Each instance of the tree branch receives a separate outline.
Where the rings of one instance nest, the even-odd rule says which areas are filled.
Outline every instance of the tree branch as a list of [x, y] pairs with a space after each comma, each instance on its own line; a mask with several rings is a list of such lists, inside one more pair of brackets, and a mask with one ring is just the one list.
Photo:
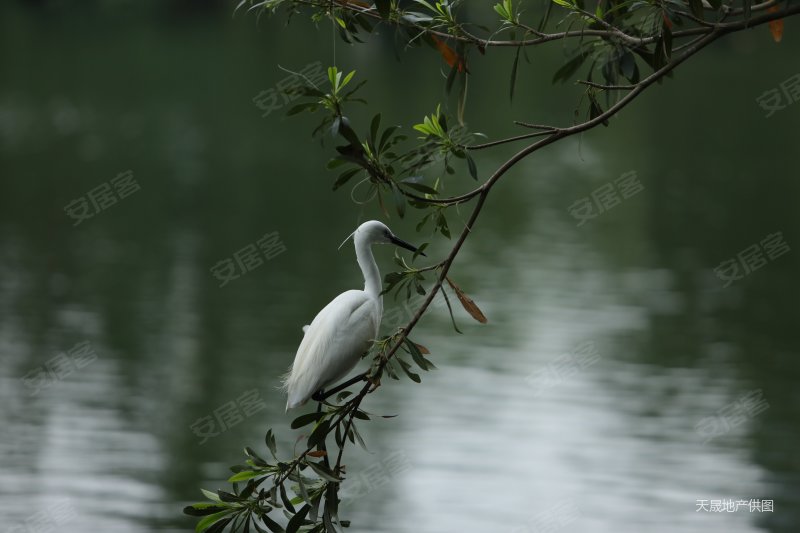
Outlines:
[[[343, 404], [332, 406], [323, 415], [328, 422], [324, 435], [316, 435], [315, 441], [320, 444], [308, 447], [288, 463], [281, 462], [268, 473], [258, 483], [272, 476], [274, 489], [281, 486], [296, 473], [303, 480], [300, 470], [315, 447], [325, 450], [325, 438], [344, 424], [344, 429], [333, 472], [335, 480], [326, 475], [327, 483], [337, 483], [343, 473], [341, 462], [350, 431], [355, 431], [354, 420], [366, 395], [381, 386], [380, 379], [390, 361], [408, 338], [437, 295], [441, 291], [455, 260], [473, 229], [493, 187], [519, 162], [545, 147], [558, 141], [594, 128], [619, 112], [650, 87], [698, 52], [725, 35], [800, 13], [800, 5], [787, 5], [780, 11], [763, 13], [744, 20], [703, 24], [698, 27], [672, 33], [673, 37], [697, 36], [695, 39], [673, 50], [673, 59], [639, 82], [631, 85], [605, 85], [583, 81], [578, 82], [597, 89], [629, 91], [608, 109], [587, 121], [567, 127], [557, 127], [517, 122], [518, 125], [537, 130], [526, 134], [463, 148], [471, 150], [478, 150], [531, 138], [542, 138], [520, 150], [499, 166], [483, 184], [468, 193], [447, 198], [425, 198], [403, 190], [405, 195], [418, 201], [447, 206], [476, 200], [468, 219], [450, 251], [442, 262], [422, 270], [438, 270], [438, 276], [422, 303], [405, 326], [387, 339], [380, 341], [380, 351], [371, 370], [357, 376], [319, 398], [323, 400], [343, 388], [366, 378], [366, 382], [352, 398]], [[501, 41], [481, 40], [469, 35], [455, 37], [413, 24], [420, 31], [486, 46], [524, 46], [572, 36], [595, 36], [627, 38], [619, 35], [619, 30], [612, 26], [608, 31], [590, 30], [557, 34], [541, 34], [535, 39], [527, 41]], [[370, 16], [380, 18], [376, 11], [338, 0], [325, 2], [325, 6], [312, 0], [295, 0], [300, 3], [317, 7], [329, 7], [334, 3], [341, 9], [346, 9]], [[772, 0], [751, 7], [751, 12], [761, 12], [779, 3]], [[651, 36], [638, 38], [623, 34], [641, 45], [649, 43], [659, 37]], [[262, 510], [260, 496], [253, 504]], [[329, 458], [325, 454], [323, 464], [330, 466]], [[730, 9], [725, 15], [736, 12]]]

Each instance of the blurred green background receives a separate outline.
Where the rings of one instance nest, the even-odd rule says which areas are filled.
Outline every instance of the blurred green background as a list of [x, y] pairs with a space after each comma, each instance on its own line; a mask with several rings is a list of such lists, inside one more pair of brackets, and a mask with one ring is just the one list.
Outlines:
[[[438, 260], [451, 243], [414, 229], [417, 219], [399, 220], [351, 200], [348, 189], [331, 193], [334, 175], [323, 168], [332, 150], [312, 140], [313, 117], [285, 118], [286, 107], [265, 115], [252, 99], [287, 80], [279, 65], [292, 70], [334, 63], [370, 80], [362, 91], [371, 105], [352, 112], [357, 129], [375, 110], [407, 130], [445, 98], [442, 59], [429, 47], [410, 50], [397, 62], [390, 31], [357, 48], [333, 40], [327, 23], [236, 15], [225, 1], [61, 1], [4, 2], [0, 8], [0, 520], [3, 531], [189, 531], [195, 521], [182, 516], [181, 507], [200, 498], [199, 488], [223, 487], [228, 465], [240, 462], [245, 444], [262, 450], [265, 429], [273, 427], [286, 456], [301, 432], [290, 430], [278, 379], [291, 362], [304, 325], [338, 292], [362, 285], [350, 245], [336, 247], [363, 220], [380, 217], [409, 242], [431, 241], [430, 255]], [[766, 27], [728, 37], [679, 68], [675, 78], [649, 91], [605, 127], [551, 146], [518, 165], [496, 188], [451, 274], [490, 317], [483, 326], [456, 310], [463, 335], [453, 334], [446, 311], [435, 305], [412, 337], [430, 348], [438, 370], [423, 376], [423, 383], [390, 382], [364, 404], [368, 411], [399, 416], [361, 426], [370, 451], [347, 449], [348, 481], [342, 513], [358, 532], [514, 531], [793, 532], [800, 528], [800, 362], [798, 255], [800, 224], [796, 153], [800, 105], [791, 103], [768, 119], [756, 98], [798, 74], [800, 24], [789, 19], [782, 44], [774, 44]], [[516, 132], [512, 119], [569, 125], [581, 88], [549, 83], [570, 47], [557, 43], [534, 51], [521, 72], [514, 104], [507, 99], [511, 51], [472, 57], [467, 123], [493, 139]], [[287, 249], [221, 288], [210, 269], [272, 231]], [[632, 170], [643, 189], [581, 225], [569, 207]], [[131, 170], [139, 189], [76, 225], [64, 208]], [[698, 500], [774, 500], [774, 511], [697, 512]], [[741, 255], [766, 261], [727, 287], [713, 269]], [[485, 177], [517, 147], [479, 153], [478, 167]], [[758, 243], [777, 232], [790, 250], [772, 260]], [[204, 441], [195, 430], [209, 416], [219, 434]], [[387, 299], [388, 328], [408, 315]], [[392, 269], [391, 250], [379, 247], [376, 254], [384, 273]], [[97, 356], [77, 360], [69, 350], [83, 342]], [[472, 185], [465, 172], [447, 190], [458, 191]], [[468, 211], [451, 215], [452, 231], [460, 231]], [[587, 361], [574, 353], [588, 346], [596, 356]], [[255, 389], [256, 403], [242, 404], [242, 396]]]

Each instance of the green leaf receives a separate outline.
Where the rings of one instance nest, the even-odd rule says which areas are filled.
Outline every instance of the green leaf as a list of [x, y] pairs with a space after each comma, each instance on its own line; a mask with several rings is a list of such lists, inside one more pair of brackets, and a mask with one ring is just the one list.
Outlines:
[[246, 485], [239, 494], [239, 498], [245, 500], [251, 496], [255, 490], [257, 485], [264, 481], [263, 477], [259, 480], [253, 479], [248, 481]]
[[321, 412], [313, 412], [298, 417], [292, 421], [291, 426], [292, 429], [297, 429], [299, 428], [315, 422], [326, 415]]
[[303, 481], [303, 477], [298, 471], [298, 488], [301, 499], [305, 502], [308, 503], [311, 501], [307, 490]]
[[454, 330], [458, 333], [464, 333], [460, 330], [459, 330], [455, 320], [451, 304], [447, 295], [446, 291], [442, 285], [440, 292], [443, 296], [445, 300], [451, 319]]
[[360, 445], [365, 451], [369, 452], [369, 451], [354, 422], [351, 425], [350, 435], [353, 435]]
[[340, 91], [342, 89], [349, 83], [356, 73], [356, 71], [351, 71], [350, 74], [349, 72], [339, 86]]
[[328, 170], [332, 170], [341, 166], [347, 163], [347, 161], [343, 159], [339, 158], [334, 158], [330, 160], [329, 160], [327, 164], [326, 165], [326, 169]]
[[326, 437], [330, 426], [330, 420], [323, 420], [315, 427], [308, 439], [308, 447], [311, 448], [324, 443]]
[[227, 526], [235, 517], [231, 516], [223, 519], [210, 526], [206, 531], [206, 533], [222, 533]]
[[477, 181], [478, 179], [478, 173], [476, 164], [474, 160], [471, 156], [468, 151], [464, 151], [468, 166], [469, 172], [472, 178]]
[[219, 521], [224, 519], [234, 511], [232, 509], [228, 509], [205, 517], [198, 522], [195, 529], [196, 533], [201, 533], [207, 530], [211, 526]]
[[385, 129], [381, 137], [380, 142], [378, 146], [378, 152], [382, 151], [387, 142], [395, 131], [401, 127], [396, 125], [395, 126], [391, 126]]
[[229, 508], [212, 503], [197, 503], [186, 507], [183, 509], [183, 513], [191, 516], [205, 516], [223, 511]]
[[406, 206], [406, 201], [405, 197], [400, 189], [396, 184], [392, 182], [391, 187], [396, 208], [400, 218], [404, 218]]
[[253, 449], [249, 447], [245, 447], [244, 451], [246, 455], [252, 459], [257, 466], [267, 466], [267, 464]]
[[370, 139], [373, 146], [377, 146], [377, 137], [380, 125], [381, 117], [381, 113], [377, 113], [373, 118], [371, 122], [370, 131]]
[[656, 48], [654, 52], [654, 69], [660, 69], [669, 63], [672, 49], [672, 33], [665, 21], [662, 26], [662, 31], [660, 36], [656, 43]]
[[222, 500], [220, 498], [216, 493], [209, 491], [205, 489], [201, 489], [201, 491], [206, 498], [215, 502], [220, 503], [221, 503]]
[[439, 194], [437, 190], [427, 185], [414, 181], [408, 181], [411, 179], [417, 179], [415, 178], [408, 178], [400, 182], [405, 185], [418, 191], [427, 194], [435, 195]]
[[352, 146], [360, 147], [360, 140], [351, 126], [348, 118], [344, 116], [341, 116], [341, 121], [340, 125], [338, 129], [338, 133], [344, 137]]
[[310, 102], [308, 103], [302, 103], [294, 106], [287, 111], [287, 116], [291, 116], [302, 112], [307, 110], [312, 112], [315, 111], [318, 106], [318, 104], [314, 102]]
[[433, 135], [435, 134], [433, 130], [429, 125], [425, 124], [417, 124], [413, 126], [413, 130], [414, 129], [426, 135]]
[[691, 11], [694, 16], [702, 20], [704, 19], [704, 11], [703, 7], [702, 0], [689, 0]]
[[224, 502], [228, 502], [235, 503], [241, 501], [241, 498], [231, 493], [219, 489], [217, 492], [221, 501]]
[[296, 533], [300, 527], [303, 523], [310, 509], [310, 505], [305, 505], [302, 509], [291, 518], [288, 524], [286, 529], [286, 533]]
[[327, 68], [328, 79], [330, 84], [332, 88], [337, 88], [337, 81], [339, 76], [337, 67], [332, 66]]
[[256, 477], [263, 474], [260, 472], [252, 471], [248, 470], [244, 470], [229, 477], [227, 481], [230, 483], [240, 482], [241, 481], [245, 481]]
[[307, 519], [312, 522], [316, 522], [318, 518], [319, 509], [322, 497], [323, 492], [319, 490], [313, 497], [311, 504], [311, 508], [309, 512]]
[[423, 218], [417, 225], [416, 227], [416, 231], [419, 232], [421, 231], [431, 217], [432, 217], [433, 213], [427, 213]]
[[337, 401], [340, 402], [352, 394], [352, 391], [348, 391], [347, 390], [343, 391], [337, 395]]
[[288, 511], [292, 513], [297, 513], [290, 499], [288, 498], [285, 486], [285, 483], [281, 483], [279, 487], [280, 494], [281, 500], [283, 504]]
[[359, 99], [351, 99], [350, 97], [358, 91], [362, 86], [366, 84], [368, 80], [364, 79], [359, 82], [346, 93], [343, 95], [342, 100], [345, 101], [358, 101], [364, 103], [366, 101]]
[[384, 369], [391, 379], [398, 380], [400, 379], [397, 375], [395, 367], [392, 359], [389, 359], [387, 363], [384, 368]]
[[451, 238], [451, 235], [447, 221], [443, 211], [440, 210], [437, 214], [437, 218], [436, 222], [437, 228], [442, 235], [449, 239]]
[[346, 171], [339, 175], [337, 179], [333, 185], [332, 190], [336, 190], [345, 184], [361, 170], [363, 170], [359, 168], [354, 168], [356, 169], [351, 169]]
[[396, 360], [400, 365], [403, 370], [409, 378], [413, 381], [417, 383], [421, 383], [421, 379], [420, 376], [412, 371], [410, 365], [405, 361], [399, 357], [395, 357]]
[[267, 514], [260, 515], [260, 517], [268, 529], [273, 533], [285, 533], [285, 530], [276, 522], [270, 518]]
[[555, 72], [552, 81], [554, 83], [559, 82], [563, 82], [570, 78], [580, 67], [585, 61], [588, 56], [586, 52], [581, 52], [580, 54], [566, 63]]
[[273, 457], [277, 460], [277, 447], [275, 438], [273, 433], [270, 428], [265, 435], [265, 441], [266, 445]]
[[357, 409], [353, 414], [355, 418], [357, 418], [363, 420], [370, 420], [370, 419], [369, 415], [365, 412], [359, 409]]
[[[413, 253], [412, 258], [412, 262], [420, 255], [423, 253], [428, 246], [428, 242], [424, 243], [423, 243], [417, 247], [417, 251]], [[423, 288], [420, 292], [419, 287], [420, 289], [419, 284], [418, 287], [418, 293], [422, 295], [426, 293], [425, 292]]]
[[514, 94], [518, 68], [519, 60], [522, 49], [521, 46], [517, 48], [512, 66], [510, 77], [510, 82], [509, 97], [510, 101], [513, 101]]
[[422, 5], [426, 7], [433, 12], [437, 14], [438, 14], [438, 10], [431, 5], [430, 3], [425, 0], [413, 0], [417, 3]]
[[[588, 95], [590, 102], [590, 120], [594, 119], [603, 114], [603, 111], [594, 94], [591, 90]], [[603, 125], [607, 127], [609, 124], [607, 118], [602, 121]]]
[[416, 344], [406, 337], [404, 341], [408, 348], [414, 362], [423, 370], [428, 371], [432, 366], [429, 361], [426, 360]]
[[619, 65], [621, 73], [632, 83], [637, 83], [633, 80], [637, 77], [637, 69], [635, 57], [633, 55], [629, 50], [624, 50], [619, 59]]
[[575, 5], [566, 0], [552, 0], [552, 2], [563, 7], [565, 7], [571, 10], [575, 9]]
[[312, 469], [316, 473], [323, 479], [327, 481], [337, 482], [341, 481], [332, 471], [321, 462], [319, 463], [311, 461], [306, 462]]
[[[338, 493], [338, 483], [330, 483], [326, 485], [325, 492], [325, 507], [326, 515], [338, 522], [338, 506], [339, 502]], [[330, 523], [326, 523], [326, 527], [330, 526], [330, 530], [338, 532], [339, 530], [334, 528], [332, 521]]]

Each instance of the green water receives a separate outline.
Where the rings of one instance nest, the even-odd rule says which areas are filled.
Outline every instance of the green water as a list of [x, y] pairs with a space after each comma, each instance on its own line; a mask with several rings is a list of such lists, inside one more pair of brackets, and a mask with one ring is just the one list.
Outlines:
[[[798, 32], [790, 20], [783, 43], [773, 44], [765, 27], [731, 37], [681, 67], [675, 78], [653, 89], [604, 128], [550, 147], [517, 166], [497, 187], [451, 273], [490, 318], [484, 326], [457, 312], [463, 335], [453, 334], [441, 305], [427, 315], [413, 337], [430, 348], [438, 370], [423, 376], [424, 383], [388, 382], [364, 406], [371, 412], [400, 416], [361, 427], [371, 453], [347, 449], [351, 486], [344, 491], [343, 513], [362, 532], [532, 531], [789, 532], [800, 526], [800, 426], [797, 252], [800, 245], [796, 151], [800, 102], [767, 118], [755, 99], [797, 74]], [[283, 109], [264, 117], [252, 99], [287, 78], [277, 64], [296, 70], [333, 57], [330, 32], [303, 22], [230, 17], [229, 6], [191, 13], [174, 8], [38, 8], [7, 2], [0, 10], [0, 513], [4, 529], [31, 532], [54, 504], [66, 509], [58, 531], [189, 531], [193, 524], [179, 509], [200, 497], [198, 487], [222, 488], [227, 466], [240, 461], [243, 445], [261, 446], [266, 428], [274, 427], [283, 453], [289, 454], [299, 432], [290, 430], [277, 384], [294, 355], [304, 325], [337, 293], [361, 284], [351, 247], [336, 248], [360, 221], [382, 217], [407, 241], [431, 241], [430, 256], [441, 258], [451, 243], [414, 230], [416, 220], [386, 219], [376, 207], [355, 205], [346, 191], [330, 192], [333, 175], [323, 169], [330, 151], [310, 139], [311, 118], [286, 119]], [[505, 98], [512, 57], [495, 52], [473, 59], [467, 122], [493, 138], [517, 132], [511, 119], [569, 124], [579, 88], [548, 84], [563, 51], [557, 43], [536, 56], [520, 80], [514, 105]], [[387, 123], [418, 120], [442, 99], [441, 60], [429, 49], [413, 50], [398, 65], [388, 36], [365, 47], [336, 46], [337, 63], [370, 75], [364, 94]], [[221, 288], [210, 268], [273, 231], [287, 249]], [[64, 208], [129, 169], [140, 189], [75, 225]], [[632, 170], [642, 190], [580, 226], [568, 208]], [[774, 512], [696, 512], [698, 499], [774, 500]], [[740, 253], [766, 262], [726, 288], [713, 269]], [[56, 356], [86, 341], [97, 356], [79, 363]], [[478, 163], [484, 176], [514, 151], [481, 152]], [[777, 232], [790, 250], [771, 259], [760, 241]], [[192, 425], [210, 415], [220, 433], [202, 443]], [[59, 380], [31, 381], [37, 370], [60, 363]], [[583, 345], [595, 355], [582, 365], [569, 354]], [[377, 249], [384, 273], [392, 267], [391, 249]], [[467, 210], [450, 217], [454, 232], [462, 226]], [[251, 408], [235, 402], [254, 389]], [[469, 188], [465, 177], [449, 190]]]

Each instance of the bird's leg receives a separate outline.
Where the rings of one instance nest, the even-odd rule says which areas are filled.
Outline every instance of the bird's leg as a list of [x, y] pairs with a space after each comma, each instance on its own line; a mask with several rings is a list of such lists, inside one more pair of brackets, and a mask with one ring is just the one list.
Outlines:
[[[330, 469], [330, 464], [327, 455], [327, 450], [325, 441], [324, 437], [317, 445], [317, 450], [323, 452], [323, 461], [326, 466]], [[317, 413], [321, 413], [324, 401], [319, 401], [317, 409]], [[324, 394], [324, 390], [320, 390], [317, 394]]]
[[311, 396], [316, 401], [323, 401], [329, 397], [345, 389], [354, 384], [367, 379], [367, 373], [362, 373], [331, 389], [326, 392], [320, 391]]
[[[321, 389], [320, 390], [314, 393], [311, 398], [315, 401], [320, 402], [323, 402], [327, 396], [326, 396], [324, 391], [325, 390]], [[318, 411], [320, 408], [321, 410], [321, 403], [320, 403]]]

